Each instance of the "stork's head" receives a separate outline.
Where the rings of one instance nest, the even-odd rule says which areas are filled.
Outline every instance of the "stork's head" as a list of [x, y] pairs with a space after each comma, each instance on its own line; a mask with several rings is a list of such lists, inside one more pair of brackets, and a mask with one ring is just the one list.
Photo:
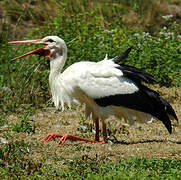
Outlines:
[[13, 60], [19, 59], [26, 56], [33, 54], [38, 54], [45, 57], [49, 59], [52, 59], [56, 57], [57, 56], [61, 56], [63, 52], [65, 52], [67, 48], [66, 49], [66, 45], [63, 39], [62, 39], [57, 36], [47, 36], [42, 39], [33, 40], [17, 41], [13, 41], [8, 43], [11, 44], [43, 44], [44, 46], [33, 51], [27, 53], [21, 56], [14, 58]]

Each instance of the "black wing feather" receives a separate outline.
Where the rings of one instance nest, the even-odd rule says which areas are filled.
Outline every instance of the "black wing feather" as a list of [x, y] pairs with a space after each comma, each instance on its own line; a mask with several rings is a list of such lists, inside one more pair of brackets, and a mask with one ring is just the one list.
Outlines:
[[124, 52], [120, 55], [113, 58], [113, 60], [115, 63], [119, 63], [127, 58], [127, 57], [131, 51], [132, 49], [132, 47], [129, 48]]
[[147, 83], [152, 84], [157, 83], [157, 80], [150, 74], [141, 69], [136, 68], [132, 66], [126, 65], [121, 64], [118, 68], [119, 69], [122, 71], [124, 76], [127, 77], [132, 80], [138, 83], [144, 82]]
[[[123, 72], [123, 76], [128, 78], [132, 80], [139, 89], [139, 90], [132, 94], [121, 94], [104, 97], [95, 99], [94, 100], [98, 105], [103, 107], [112, 105], [117, 106], [121, 106], [147, 113], [155, 117], [161, 121], [165, 126], [169, 132], [170, 133], [172, 133], [172, 129], [171, 122], [169, 116], [169, 115], [176, 119], [178, 122], [178, 119], [174, 110], [170, 104], [154, 90], [152, 90], [141, 83], [144, 82], [149, 84], [153, 84], [157, 82], [157, 80], [150, 74], [141, 69], [136, 68], [132, 66], [120, 64], [117, 68], [119, 69]], [[117, 56], [112, 60], [117, 63], [125, 59], [131, 51], [132, 47], [128, 49], [124, 52], [124, 53], [119, 56]]]
[[[136, 68], [132, 66], [122, 64], [117, 68], [119, 69], [123, 72], [124, 76], [128, 77], [129, 78], [138, 83], [139, 82], [143, 82], [152, 84], [157, 82], [157, 81], [153, 76], [141, 69]], [[122, 61], [125, 60], [131, 51], [132, 49], [132, 47], [129, 48], [124, 52], [120, 55], [113, 58], [113, 61], [118, 64]]]
[[178, 122], [178, 119], [175, 113], [175, 112], [169, 103], [156, 92], [143, 85], [139, 84], [138, 86], [140, 90], [132, 94], [124, 94], [114, 95], [106, 97], [94, 99], [96, 103], [100, 106], [104, 106], [103, 107], [112, 105], [117, 106], [123, 106], [132, 109], [136, 110], [150, 114], [160, 120], [165, 126], [169, 132], [170, 133], [172, 133], [172, 128], [170, 119], [168, 115], [169, 115], [173, 116]]

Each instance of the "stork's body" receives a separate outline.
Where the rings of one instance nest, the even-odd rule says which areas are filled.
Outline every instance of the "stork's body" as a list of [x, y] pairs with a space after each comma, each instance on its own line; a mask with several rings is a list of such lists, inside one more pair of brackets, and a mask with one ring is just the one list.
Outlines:
[[[168, 131], [171, 133], [172, 129], [171, 125], [170, 116], [178, 120], [174, 111], [170, 104], [157, 93], [142, 84], [142, 82], [149, 83], [155, 83], [156, 81], [153, 76], [139, 69], [129, 66], [115, 64], [116, 57], [115, 59], [106, 59], [99, 62], [90, 62], [84, 61], [76, 63], [67, 68], [64, 72], [62, 72], [67, 56], [67, 48], [64, 41], [56, 36], [48, 36], [41, 40], [23, 41], [23, 43], [39, 43], [44, 44], [47, 46], [31, 52], [21, 57], [32, 54], [40, 54], [50, 59], [50, 69], [49, 82], [53, 101], [56, 107], [64, 110], [64, 104], [66, 103], [70, 107], [72, 103], [86, 103], [86, 117], [91, 115], [96, 125], [96, 141], [91, 140], [87, 140], [69, 135], [62, 136], [54, 133], [46, 137], [43, 141], [47, 141], [54, 137], [62, 137], [59, 143], [64, 143], [67, 138], [81, 140], [88, 142], [99, 142], [99, 119], [102, 123], [104, 140], [105, 142], [107, 137], [106, 130], [106, 125], [105, 121], [110, 115], [114, 115], [119, 118], [131, 123], [132, 125], [135, 120], [143, 122], [150, 121], [152, 117], [155, 117], [163, 122]], [[19, 42], [11, 42], [14, 43], [22, 43], [21, 41]]]

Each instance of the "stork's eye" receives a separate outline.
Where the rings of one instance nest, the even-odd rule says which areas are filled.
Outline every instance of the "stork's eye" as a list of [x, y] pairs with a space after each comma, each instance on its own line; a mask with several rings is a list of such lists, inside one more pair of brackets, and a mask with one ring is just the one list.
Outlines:
[[44, 42], [50, 42], [51, 43], [56, 42], [54, 40], [50, 39], [49, 39]]

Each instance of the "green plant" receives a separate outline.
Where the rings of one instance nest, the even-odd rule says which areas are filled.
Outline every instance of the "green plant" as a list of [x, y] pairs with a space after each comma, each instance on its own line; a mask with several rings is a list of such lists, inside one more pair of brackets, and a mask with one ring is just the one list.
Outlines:
[[[22, 115], [19, 117], [19, 120], [22, 122], [14, 124], [14, 126], [12, 130], [18, 133], [20, 132], [24, 132], [29, 134], [31, 133], [35, 133], [36, 126], [34, 121], [29, 119], [29, 113]], [[32, 124], [33, 122], [33, 126]]]

